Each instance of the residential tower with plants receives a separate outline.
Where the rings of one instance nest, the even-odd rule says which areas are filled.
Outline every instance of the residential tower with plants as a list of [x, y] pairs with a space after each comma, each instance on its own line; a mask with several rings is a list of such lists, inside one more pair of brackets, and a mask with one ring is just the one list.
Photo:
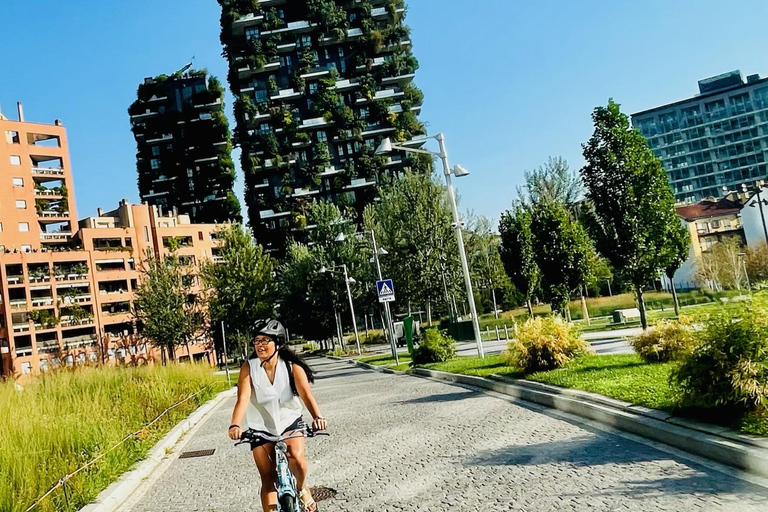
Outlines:
[[223, 90], [219, 81], [204, 70], [194, 70], [187, 67], [177, 73], [148, 78], [138, 88], [137, 99], [129, 108], [130, 121], [137, 146], [137, 165], [139, 194], [143, 202], [190, 216], [193, 223], [223, 222], [240, 219], [240, 205], [233, 191], [235, 173], [231, 155], [231, 140], [228, 122], [224, 113]]
[[406, 6], [402, 0], [221, 0], [221, 39], [229, 66], [229, 81], [235, 100], [235, 142], [240, 146], [245, 182], [248, 219], [257, 239], [268, 252], [280, 255], [289, 239], [303, 240], [314, 225], [307, 208], [315, 200], [332, 201], [358, 222], [364, 207], [376, 198], [377, 182], [386, 174], [397, 174], [408, 168], [423, 172], [431, 167], [431, 160], [397, 155], [387, 157], [374, 155], [376, 146], [387, 136], [401, 144], [422, 145], [426, 129], [418, 119], [424, 95], [413, 83], [418, 63], [411, 51], [410, 29], [404, 24]]

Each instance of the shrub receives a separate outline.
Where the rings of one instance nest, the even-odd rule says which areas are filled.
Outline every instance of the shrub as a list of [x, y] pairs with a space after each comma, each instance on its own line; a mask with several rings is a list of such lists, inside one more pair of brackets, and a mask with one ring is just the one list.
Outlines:
[[588, 344], [579, 337], [574, 326], [564, 321], [557, 316], [531, 318], [519, 327], [517, 338], [509, 343], [508, 349], [504, 354], [504, 358], [509, 364], [527, 372], [533, 372], [543, 370], [549, 370], [561, 367], [577, 355], [591, 350]]
[[346, 351], [342, 348], [338, 346], [336, 346], [333, 350], [331, 354], [332, 355], [336, 357], [342, 357], [346, 355]]
[[315, 352], [320, 350], [320, 348], [319, 344], [313, 341], [312, 341], [305, 343], [303, 346], [303, 351], [306, 352]]
[[451, 337], [444, 334], [437, 329], [432, 328], [424, 331], [423, 339], [419, 346], [414, 350], [413, 359], [413, 364], [417, 365], [448, 361], [456, 356], [455, 341]]
[[691, 328], [682, 321], [660, 321], [654, 328], [645, 331], [630, 341], [633, 348], [644, 360], [651, 363], [672, 361], [682, 359], [693, 351], [695, 344], [694, 336]]
[[768, 409], [768, 305], [765, 300], [756, 300], [742, 304], [734, 320], [727, 312], [715, 315], [706, 320], [704, 329], [698, 333], [699, 344], [672, 377], [681, 387], [683, 404], [706, 407], [721, 406], [734, 407], [744, 412], [765, 413]]

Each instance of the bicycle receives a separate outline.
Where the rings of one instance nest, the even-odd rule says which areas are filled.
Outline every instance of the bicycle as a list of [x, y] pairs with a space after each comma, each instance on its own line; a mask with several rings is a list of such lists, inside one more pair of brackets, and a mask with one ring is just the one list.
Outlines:
[[262, 440], [275, 444], [276, 464], [277, 474], [278, 512], [301, 512], [302, 508], [300, 500], [300, 490], [297, 491], [295, 478], [291, 473], [288, 465], [286, 440], [301, 436], [311, 438], [321, 435], [331, 435], [324, 432], [319, 432], [304, 424], [303, 429], [294, 431], [287, 435], [275, 436], [267, 432], [250, 429], [243, 432], [240, 439], [234, 446]]

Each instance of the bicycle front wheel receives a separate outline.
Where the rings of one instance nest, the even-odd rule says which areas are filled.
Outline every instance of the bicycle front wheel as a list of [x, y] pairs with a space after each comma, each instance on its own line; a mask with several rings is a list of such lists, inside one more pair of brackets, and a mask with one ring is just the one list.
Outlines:
[[296, 503], [296, 499], [290, 495], [286, 494], [279, 497], [280, 512], [301, 512], [297, 507]]

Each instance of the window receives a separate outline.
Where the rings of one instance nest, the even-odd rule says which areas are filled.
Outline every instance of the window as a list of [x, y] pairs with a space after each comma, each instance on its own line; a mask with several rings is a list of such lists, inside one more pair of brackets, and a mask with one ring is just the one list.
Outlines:
[[361, 108], [360, 111], [360, 118], [363, 119], [367, 119], [369, 112], [368, 108]]
[[281, 66], [286, 67], [290, 67], [292, 64], [292, 59], [290, 55], [286, 55], [288, 56], [280, 57], [280, 60]]
[[15, 203], [17, 209], [26, 209], [27, 207], [27, 205], [26, 200], [16, 200]]
[[317, 134], [317, 141], [320, 142], [326, 142], [327, 140], [327, 136], [325, 131], [318, 131]]
[[330, 60], [330, 53], [328, 49], [326, 48], [324, 52], [326, 61], [327, 60]]
[[154, 159], [153, 157], [150, 162], [152, 170], [153, 169], [159, 169], [160, 167], [160, 160], [158, 159]]
[[194, 182], [191, 178], [188, 182], [188, 187], [190, 191], [194, 191]]
[[150, 237], [149, 230], [148, 226], [144, 226], [145, 242], [150, 242]]
[[21, 252], [27, 253], [32, 252], [32, 246], [28, 244], [25, 244], [21, 246]]
[[199, 240], [202, 241], [204, 240], [204, 235], [202, 231], [200, 231], [198, 232]]
[[338, 55], [341, 57], [345, 56], [344, 55], [344, 51], [343, 47], [339, 47], [338, 50]]
[[0, 232], [2, 232], [2, 223], [0, 223]]
[[10, 164], [16, 166], [20, 166], [21, 164], [21, 157], [17, 155], [10, 155]]
[[191, 169], [187, 169], [187, 177], [189, 178], [193, 177], [193, 170]]
[[152, 155], [155, 156], [159, 156], [160, 152], [160, 147], [158, 146], [153, 146], [152, 149]]
[[302, 47], [307, 46], [311, 46], [312, 42], [311, 40], [311, 36], [307, 35], [303, 35], [300, 40], [298, 45]]
[[20, 132], [12, 130], [8, 130], [4, 133], [6, 133], [6, 142], [9, 144], [20, 144], [20, 140], [19, 133]]
[[731, 228], [731, 220], [729, 219], [727, 219], [723, 221], [723, 227], [726, 228]]
[[257, 27], [247, 27], [245, 33], [247, 41], [255, 38], [259, 38], [260, 34], [259, 28]]
[[16, 187], [22, 187], [24, 186], [24, 182], [23, 178], [18, 177], [14, 177], [12, 180], [13, 186]]
[[19, 223], [18, 224], [18, 228], [19, 232], [29, 232], [29, 223], [25, 222], [21, 222]]
[[720, 221], [718, 220], [713, 220], [712, 223], [712, 227], [713, 229], [717, 229], [720, 228]]
[[316, 83], [310, 83], [309, 86], [309, 90], [310, 94], [314, 94], [317, 93], [318, 89], [318, 84]]

